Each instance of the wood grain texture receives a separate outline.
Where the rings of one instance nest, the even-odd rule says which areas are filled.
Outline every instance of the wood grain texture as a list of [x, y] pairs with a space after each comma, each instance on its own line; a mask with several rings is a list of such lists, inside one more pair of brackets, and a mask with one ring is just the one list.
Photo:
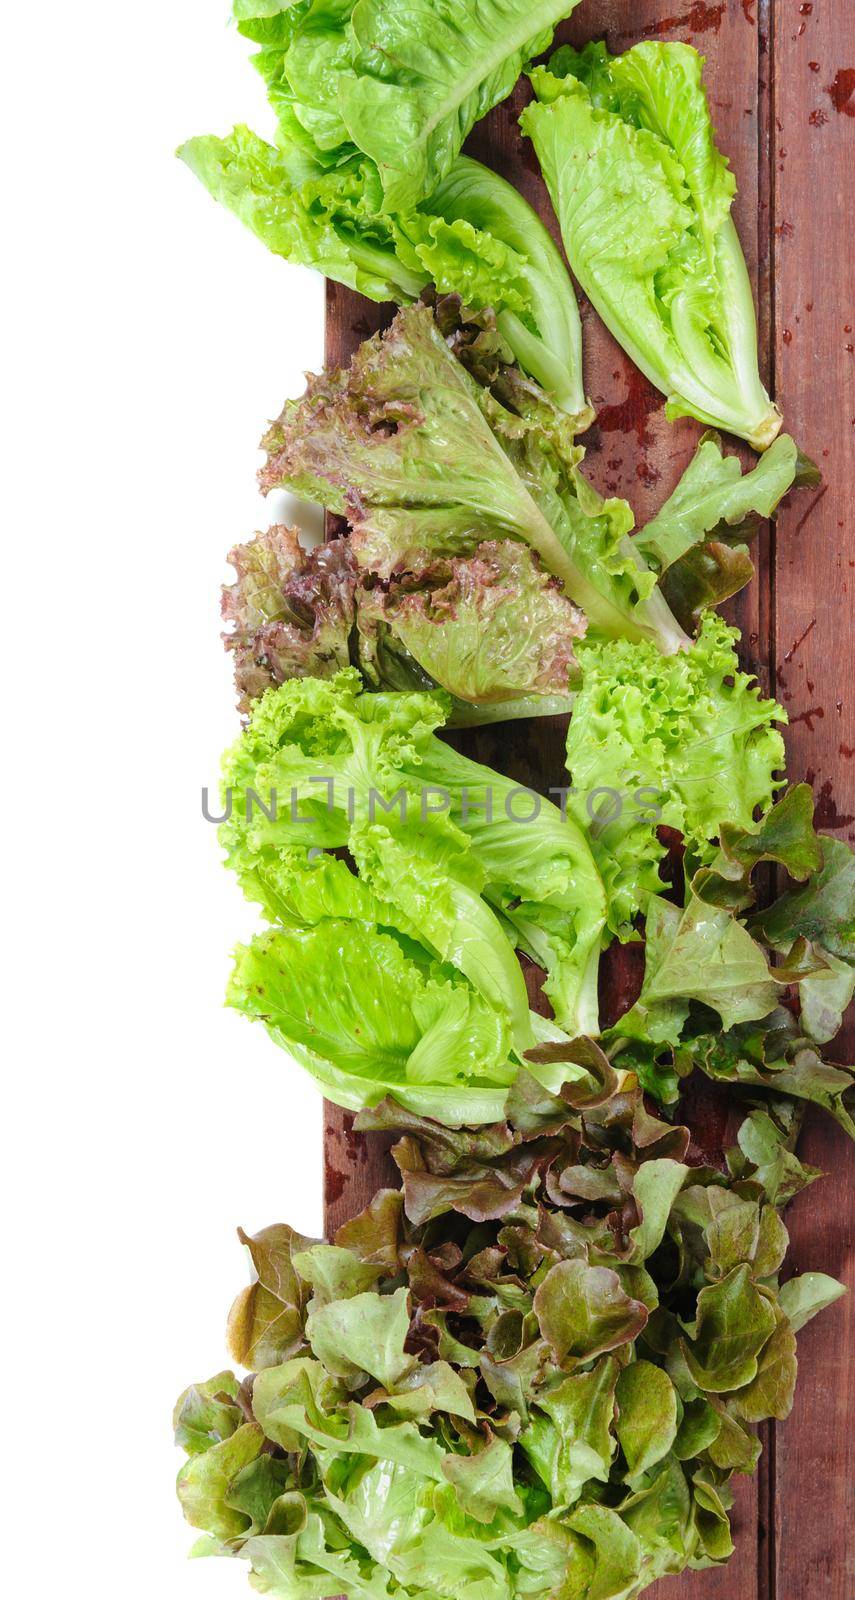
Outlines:
[[[819, 826], [851, 841], [855, 835], [852, 596], [855, 561], [851, 506], [855, 469], [855, 283], [852, 262], [852, 225], [855, 200], [855, 38], [851, 8], [843, 1], [775, 0], [770, 39], [772, 110], [770, 157], [774, 259], [774, 345], [777, 394], [792, 432], [823, 469], [823, 487], [781, 514], [777, 527], [774, 595], [777, 691], [791, 715], [787, 737], [790, 771], [811, 781], [816, 795]], [[802, 1374], [791, 1419], [777, 1430], [774, 1509], [777, 1535], [770, 1589], [780, 1600], [848, 1600], [855, 1592], [855, 1548], [848, 1533], [854, 1508], [850, 1410], [855, 1317], [852, 1294], [798, 1336]], [[826, 1120], [813, 1117], [804, 1135], [804, 1156], [828, 1173], [821, 1186], [803, 1196], [789, 1214], [793, 1261], [853, 1281], [853, 1215], [855, 1179], [845, 1136]], [[841, 1059], [853, 1059], [854, 1029], [837, 1043]]]
[[[846, 487], [853, 483], [855, 426], [852, 282], [852, 145], [855, 79], [843, 43], [850, 0], [846, 0], [584, 0], [556, 37], [579, 45], [596, 36], [621, 50], [643, 36], [687, 40], [705, 54], [713, 120], [738, 179], [736, 220], [756, 291], [763, 377], [775, 389], [789, 429], [822, 466], [827, 488], [781, 512], [775, 534], [763, 533], [755, 546], [756, 581], [727, 611], [743, 631], [742, 660], [788, 705], [790, 774], [815, 784], [819, 826], [853, 836], [850, 607], [855, 554], [843, 507]], [[665, 1580], [649, 1592], [654, 1600], [836, 1600], [855, 1594], [855, 1569], [845, 1563], [851, 1472], [844, 1352], [852, 1348], [851, 1300], [799, 1335], [802, 1377], [791, 1423], [768, 1431], [758, 1477], [736, 1481], [735, 1556], [727, 1568]], [[588, 473], [601, 492], [628, 497], [642, 524], [670, 492], [695, 448], [700, 429], [693, 422], [666, 423], [663, 399], [625, 356], [581, 296], [586, 386], [598, 417], [585, 439]], [[805, 1136], [805, 1156], [833, 1174], [791, 1208], [792, 1270], [851, 1271], [852, 1176], [844, 1138], [813, 1118]], [[353, 1134], [351, 1116], [327, 1105], [325, 1121], [326, 1222], [330, 1231], [365, 1204], [378, 1187], [395, 1180], [385, 1143]], [[565, 723], [556, 719], [475, 731], [464, 737], [468, 752], [541, 789], [562, 779]], [[523, 84], [475, 130], [466, 148], [515, 183], [559, 239], [557, 227], [533, 153], [516, 125], [528, 88]], [[393, 314], [334, 284], [327, 285], [327, 358], [339, 363]], [[710, 1116], [702, 1095], [698, 1116]]]

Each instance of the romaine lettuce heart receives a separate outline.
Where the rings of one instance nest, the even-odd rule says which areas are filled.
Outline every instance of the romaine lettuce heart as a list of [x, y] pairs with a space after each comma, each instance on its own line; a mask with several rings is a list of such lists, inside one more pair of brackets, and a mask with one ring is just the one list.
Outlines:
[[745, 261], [730, 214], [736, 184], [715, 142], [702, 80], [702, 57], [684, 43], [643, 41], [620, 56], [610, 56], [602, 44], [589, 44], [580, 54], [566, 46], [530, 75], [538, 100], [524, 109], [520, 124], [533, 141], [555, 209], [572, 269], [607, 326], [646, 376], [668, 397], [668, 417], [688, 415], [741, 436], [762, 451], [778, 434], [782, 416], [767, 394], [759, 377], [754, 307]]

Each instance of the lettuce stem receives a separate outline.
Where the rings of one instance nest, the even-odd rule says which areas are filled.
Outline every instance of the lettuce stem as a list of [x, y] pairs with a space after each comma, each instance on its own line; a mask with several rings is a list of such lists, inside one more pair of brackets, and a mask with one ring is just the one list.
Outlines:
[[576, 420], [576, 432], [582, 432], [592, 424], [596, 414], [585, 397], [581, 374], [581, 350], [578, 364], [568, 365], [550, 351], [543, 339], [531, 333], [515, 313], [505, 310], [498, 314], [497, 325], [523, 369], [542, 386], [560, 408]]

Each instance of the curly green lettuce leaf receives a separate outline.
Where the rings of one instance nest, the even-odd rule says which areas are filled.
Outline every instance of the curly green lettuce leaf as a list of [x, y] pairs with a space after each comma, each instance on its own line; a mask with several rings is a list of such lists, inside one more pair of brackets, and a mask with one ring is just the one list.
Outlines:
[[497, 357], [483, 371], [484, 346], [477, 325], [469, 348], [465, 327], [458, 340], [444, 332], [446, 307], [419, 306], [400, 311], [387, 333], [364, 342], [348, 367], [313, 378], [303, 400], [289, 402], [262, 442], [268, 458], [259, 478], [264, 492], [283, 486], [350, 518], [359, 566], [385, 580], [430, 560], [471, 555], [485, 539], [515, 539], [528, 544], [601, 636], [654, 640], [661, 649], [673, 651], [687, 642], [631, 539], [632, 513], [625, 501], [603, 501], [580, 474], [572, 431], [547, 396]]
[[572, 270], [604, 321], [646, 376], [668, 397], [668, 416], [692, 415], [711, 427], [722, 426], [763, 450], [776, 438], [782, 420], [759, 379], [754, 309], [747, 269], [730, 213], [736, 186], [725, 159], [717, 149], [702, 80], [702, 57], [682, 43], [645, 41], [619, 56], [610, 56], [602, 44], [589, 44], [580, 54], [566, 46], [531, 74], [537, 100], [522, 113], [521, 125], [533, 142], [556, 211]]
[[[420, 945], [422, 961], [444, 960], [471, 974], [484, 993], [502, 1006], [521, 1048], [531, 1045], [514, 947], [543, 964], [558, 1025], [550, 1037], [597, 1032], [597, 970], [606, 905], [602, 883], [582, 830], [548, 800], [454, 751], [433, 734], [444, 720], [445, 704], [437, 694], [366, 694], [351, 669], [332, 680], [294, 680], [257, 701], [247, 728], [223, 760], [224, 798], [231, 798], [231, 814], [220, 830], [228, 861], [250, 898], [259, 901], [272, 920], [291, 925], [346, 918], [391, 928]], [[383, 851], [371, 847], [372, 827], [384, 829], [409, 866], [397, 876], [383, 869]], [[343, 860], [306, 859], [306, 853], [350, 847], [366, 873], [356, 878]], [[550, 1080], [576, 1072], [572, 1062], [550, 1068]], [[477, 951], [489, 959], [490, 979]]]
[[567, 764], [573, 787], [569, 808], [586, 828], [609, 895], [611, 927], [626, 932], [633, 917], [663, 886], [657, 868], [667, 852], [656, 831], [662, 825], [678, 830], [703, 861], [725, 826], [753, 832], [755, 810], [767, 811], [781, 781], [774, 774], [784, 766], [784, 743], [773, 723], [786, 721], [786, 713], [771, 699], [764, 699], [753, 677], [741, 671], [734, 647], [740, 635], [713, 612], [705, 617], [699, 637], [690, 649], [665, 657], [648, 643], [580, 641], [576, 648], [581, 676], [567, 738]]
[[597, 971], [605, 913], [605, 894], [599, 873], [583, 830], [553, 802], [451, 749], [437, 738], [421, 745], [417, 765], [404, 760], [409, 780], [421, 783], [427, 793], [435, 792], [447, 806], [452, 823], [467, 840], [485, 875], [485, 895], [497, 909], [514, 943], [547, 971], [544, 987], [560, 1026], [572, 1034], [592, 1034], [598, 1031]]
[[750, 581], [754, 571], [748, 552], [748, 541], [757, 533], [761, 519], [771, 517], [790, 487], [819, 483], [818, 469], [801, 454], [791, 436], [779, 434], [754, 468], [743, 474], [737, 457], [723, 455], [718, 435], [710, 432], [703, 437], [694, 456], [675, 489], [654, 518], [636, 535], [636, 544], [656, 571], [673, 612], [688, 630], [696, 629], [706, 608], [720, 604]]
[[525, 983], [515, 951], [505, 934], [495, 912], [481, 895], [485, 884], [485, 872], [469, 849], [461, 849], [456, 840], [431, 835], [423, 827], [390, 829], [376, 822], [354, 829], [349, 843], [361, 877], [379, 896], [398, 905], [423, 944], [441, 961], [451, 963], [496, 1010], [507, 1015], [514, 1047], [520, 1054], [534, 1045]]
[[341, 78], [342, 114], [354, 142], [378, 163], [389, 209], [411, 206], [430, 194], [449, 170], [472, 126], [511, 91], [527, 63], [550, 46], [554, 25], [573, 10], [577, 0], [459, 0], [437, 7], [422, 0], [356, 0], [352, 14], [354, 75]]

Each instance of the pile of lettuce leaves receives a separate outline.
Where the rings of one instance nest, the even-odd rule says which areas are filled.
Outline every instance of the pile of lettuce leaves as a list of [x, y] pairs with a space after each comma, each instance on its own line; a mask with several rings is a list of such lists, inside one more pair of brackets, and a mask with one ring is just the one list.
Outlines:
[[687, 1164], [689, 1130], [651, 1117], [632, 1078], [618, 1090], [593, 1072], [556, 1098], [525, 1073], [515, 1083], [510, 1120], [458, 1133], [385, 1104], [358, 1119], [362, 1128], [392, 1131], [404, 1190], [384, 1189], [326, 1245], [279, 1225], [245, 1236], [255, 1279], [236, 1299], [229, 1320], [230, 1353], [251, 1376], [224, 1371], [184, 1392], [175, 1408], [175, 1437], [187, 1454], [177, 1488], [186, 1519], [202, 1533], [192, 1553], [245, 1559], [255, 1590], [297, 1600], [347, 1595], [348, 1600], [631, 1600], [662, 1575], [721, 1565], [734, 1551], [729, 1521], [734, 1475], [753, 1473], [760, 1453], [756, 1424], [789, 1415], [797, 1375], [797, 1331], [844, 1291], [834, 1279], [811, 1271], [781, 1282], [788, 1239], [780, 1208], [820, 1175], [793, 1154], [797, 1121], [784, 1101], [747, 1117], [722, 1169]]
[[665, 656], [687, 647], [708, 609], [737, 592], [754, 574], [747, 544], [790, 489], [819, 482], [816, 470], [787, 434], [779, 436], [753, 469], [743, 474], [737, 457], [723, 454], [717, 435], [707, 434], [671, 496], [635, 538], [633, 509], [623, 498], [602, 499], [582, 472], [584, 454], [561, 407], [517, 365], [491, 314], [467, 312], [456, 295], [402, 309], [386, 332], [363, 342], [348, 366], [313, 377], [303, 398], [289, 402], [262, 440], [267, 459], [259, 477], [263, 491], [285, 489], [347, 519], [349, 534], [326, 547], [306, 553], [292, 532], [277, 525], [231, 553], [237, 581], [224, 592], [224, 610], [242, 710], [268, 686], [298, 676], [329, 676], [348, 664], [358, 666], [368, 688], [444, 688], [452, 697], [451, 724], [462, 726], [571, 711], [579, 678], [578, 640], [648, 640]]
[[[810, 787], [785, 785], [782, 709], [743, 667], [739, 635], [714, 609], [751, 579], [750, 539], [791, 489], [818, 481], [761, 384], [749, 277], [730, 215], [736, 185], [715, 141], [696, 51], [650, 40], [616, 57], [598, 44], [535, 65], [575, 1], [233, 0], [276, 117], [272, 144], [243, 127], [181, 147], [187, 165], [272, 251], [402, 310], [343, 367], [317, 375], [265, 433], [261, 487], [316, 502], [344, 522], [338, 538], [310, 551], [282, 524], [236, 546], [222, 604], [244, 726], [223, 761], [221, 837], [228, 865], [267, 926], [237, 951], [227, 997], [335, 1102], [393, 1145], [403, 1189], [383, 1190], [326, 1245], [277, 1225], [245, 1239], [255, 1274], [229, 1317], [230, 1352], [249, 1377], [224, 1372], [184, 1393], [175, 1412], [181, 1505], [203, 1536], [193, 1553], [243, 1557], [257, 1591], [300, 1600], [631, 1600], [662, 1576], [728, 1560], [733, 1476], [757, 1467], [756, 1423], [786, 1417], [793, 1401], [797, 1331], [843, 1291], [822, 1273], [784, 1279], [786, 1202], [821, 1176], [795, 1154], [802, 1111], [818, 1105], [854, 1137], [852, 1071], [823, 1059], [855, 990], [855, 854], [815, 831]], [[512, 186], [461, 151], [472, 127], [526, 72], [537, 96], [522, 115], [551, 194], [572, 269], [602, 319], [678, 415], [742, 436], [764, 454], [747, 473], [709, 431], [669, 499], [640, 531], [628, 502], [596, 493], [576, 439], [593, 417], [583, 387], [579, 312], [567, 268], [547, 229]], [[460, 752], [454, 728], [569, 713], [566, 753], [545, 794]], [[692, 1072], [725, 1086], [746, 1116], [721, 1166], [701, 1165], [675, 1110]]]
[[[583, 453], [559, 407], [512, 360], [493, 319], [448, 297], [401, 310], [386, 333], [365, 341], [348, 367], [321, 373], [266, 432], [262, 489], [287, 489], [347, 519], [347, 534], [308, 553], [280, 526], [232, 552], [237, 580], [223, 595], [245, 729], [223, 763], [224, 842], [228, 862], [271, 926], [238, 952], [229, 1003], [258, 1020], [334, 1101], [355, 1111], [391, 1096], [410, 1111], [465, 1125], [496, 1119], [523, 1063], [552, 1091], [579, 1073], [573, 1042], [601, 1035], [610, 1056], [668, 1105], [691, 1068], [820, 1103], [853, 1131], [846, 1103], [852, 1075], [822, 1060], [821, 1047], [835, 1035], [855, 981], [853, 859], [846, 845], [817, 836], [807, 786], [784, 793], [783, 709], [741, 668], [737, 633], [713, 609], [752, 575], [747, 541], [792, 485], [817, 478], [788, 435], [777, 438], [751, 473], [707, 434], [673, 494], [634, 539], [631, 507], [597, 495], [581, 471]], [[441, 735], [443, 727], [570, 710], [565, 771], [546, 797], [465, 756]], [[600, 989], [609, 1001], [608, 945], [645, 940], [637, 993], [625, 1015], [601, 1020]], [[783, 895], [775, 921], [749, 920], [763, 864], [803, 886]], [[547, 1018], [530, 1006], [518, 951], [539, 974]], [[531, 1052], [548, 1045], [553, 1059], [534, 1061]]]
[[275, 118], [274, 143], [239, 125], [225, 139], [205, 135], [187, 140], [178, 153], [207, 189], [277, 255], [311, 267], [375, 300], [409, 304], [427, 287], [460, 294], [471, 309], [492, 308], [516, 358], [581, 432], [594, 417], [583, 387], [581, 326], [573, 285], [549, 233], [517, 189], [460, 150], [474, 124], [510, 93], [527, 70], [538, 100], [524, 110], [520, 124], [533, 141], [574, 273], [592, 304], [635, 363], [668, 398], [668, 416], [691, 415], [767, 449], [782, 422], [759, 377], [755, 311], [747, 268], [731, 215], [736, 183], [715, 141], [698, 52], [685, 44], [647, 40], [615, 57], [600, 43], [556, 50], [547, 66], [531, 64], [551, 45], [554, 26], [575, 9], [576, 0], [449, 0], [441, 6], [366, 0], [234, 0], [239, 32], [260, 46], [255, 57]]
[[[847, 845], [814, 832], [812, 791], [800, 784], [776, 799], [784, 746], [773, 721], [783, 713], [737, 665], [731, 628], [713, 614], [692, 649], [664, 658], [648, 643], [581, 647], [583, 682], [568, 734], [569, 773], [582, 780], [544, 796], [461, 753], [439, 735], [449, 705], [441, 693], [367, 693], [353, 667], [329, 679], [296, 679], [265, 691], [223, 764], [221, 843], [246, 895], [260, 905], [270, 927], [237, 951], [228, 1002], [264, 1025], [289, 1058], [310, 1072], [329, 1099], [354, 1111], [390, 1096], [409, 1110], [457, 1125], [489, 1122], [504, 1115], [508, 1093], [526, 1063], [553, 1091], [582, 1072], [589, 1040], [598, 1033], [618, 1069], [633, 1073], [665, 1104], [677, 1099], [680, 1079], [697, 1066], [709, 1076], [814, 1102], [831, 1112], [851, 1134], [851, 1073], [823, 1061], [820, 1048], [836, 1034], [855, 985], [855, 858]], [[637, 943], [644, 927], [643, 968], [632, 1004], [603, 1029], [599, 997], [610, 990], [606, 948], [615, 940]], [[792, 883], [767, 911], [754, 911], [758, 868], [778, 867]], [[518, 951], [541, 975], [544, 1016], [532, 1009]]]
[[276, 120], [273, 144], [240, 125], [226, 139], [203, 135], [186, 141], [178, 153], [214, 197], [234, 213], [275, 255], [311, 267], [375, 300], [410, 304], [430, 284], [442, 293], [457, 292], [472, 309], [492, 308], [521, 365], [545, 387], [579, 430], [594, 417], [583, 388], [581, 324], [574, 290], [560, 253], [539, 217], [515, 188], [492, 170], [459, 151], [472, 126], [511, 91], [524, 68], [550, 45], [554, 25], [573, 11], [576, 0], [458, 0], [442, 6], [370, 0], [235, 0], [234, 14], [240, 33], [260, 46], [253, 61], [264, 81]]

